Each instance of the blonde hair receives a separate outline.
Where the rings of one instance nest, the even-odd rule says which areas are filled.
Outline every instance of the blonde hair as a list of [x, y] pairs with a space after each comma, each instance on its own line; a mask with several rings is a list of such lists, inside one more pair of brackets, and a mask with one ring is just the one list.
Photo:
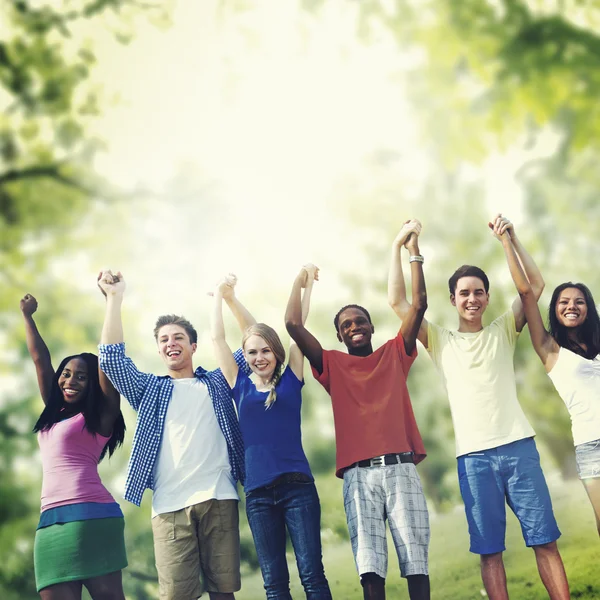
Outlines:
[[244, 349], [246, 341], [253, 335], [261, 337], [269, 347], [273, 353], [277, 361], [276, 367], [270, 382], [270, 389], [269, 394], [265, 402], [265, 409], [269, 409], [275, 401], [277, 397], [276, 387], [282, 377], [286, 354], [282, 343], [278, 335], [274, 329], [263, 323], [256, 323], [245, 330], [242, 340], [242, 349]]

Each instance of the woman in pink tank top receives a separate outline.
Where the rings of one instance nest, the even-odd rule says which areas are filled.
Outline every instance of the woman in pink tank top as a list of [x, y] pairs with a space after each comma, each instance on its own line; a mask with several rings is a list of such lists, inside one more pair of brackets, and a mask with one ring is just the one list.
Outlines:
[[121, 510], [99, 478], [97, 465], [107, 452], [111, 455], [124, 439], [125, 425], [120, 408], [120, 397], [108, 379], [99, 369], [97, 355], [85, 353], [64, 358], [56, 372], [52, 366], [50, 353], [37, 329], [32, 315], [37, 309], [37, 300], [28, 293], [19, 303], [25, 322], [27, 346], [35, 365], [39, 388], [45, 407], [34, 427], [40, 447], [43, 469], [41, 516], [34, 543], [34, 563], [37, 590], [43, 600], [81, 599], [82, 587], [86, 587], [93, 599], [124, 600], [121, 571], [127, 564], [124, 540], [124, 522]]

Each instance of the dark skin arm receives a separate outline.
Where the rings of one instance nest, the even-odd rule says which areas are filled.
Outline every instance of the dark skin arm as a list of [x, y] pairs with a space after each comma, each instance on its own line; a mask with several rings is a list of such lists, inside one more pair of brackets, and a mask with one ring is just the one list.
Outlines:
[[302, 316], [302, 305], [301, 292], [302, 288], [306, 286], [308, 279], [308, 272], [303, 268], [295, 279], [285, 314], [285, 323], [288, 333], [295, 342], [303, 355], [307, 357], [312, 367], [320, 374], [323, 372], [323, 349], [319, 342], [304, 326]]
[[[427, 308], [427, 296], [422, 263], [415, 261], [410, 263], [412, 287], [412, 303], [403, 320], [401, 325], [400, 332], [403, 338], [406, 352], [410, 355], [414, 351], [418, 334], [423, 320], [424, 314]], [[418, 236], [413, 232], [406, 243], [406, 248], [412, 256], [420, 254], [418, 243]]]
[[27, 348], [34, 363], [39, 387], [43, 402], [46, 404], [49, 400], [54, 372], [51, 361], [51, 356], [47, 346], [40, 334], [33, 318], [33, 314], [37, 310], [38, 304], [36, 299], [30, 294], [26, 294], [20, 302], [20, 308], [24, 317]]

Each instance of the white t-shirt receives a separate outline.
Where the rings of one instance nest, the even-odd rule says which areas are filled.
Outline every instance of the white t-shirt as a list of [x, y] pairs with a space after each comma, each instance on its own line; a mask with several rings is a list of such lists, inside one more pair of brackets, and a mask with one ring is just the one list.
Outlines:
[[213, 498], [220, 499], [238, 499], [237, 489], [231, 475], [226, 442], [218, 423], [210, 396], [206, 385], [196, 378], [173, 379], [173, 394], [167, 409], [162, 439], [154, 469], [153, 516], [167, 512], [172, 512]]
[[476, 333], [451, 331], [430, 323], [428, 329], [428, 351], [441, 376], [448, 395], [455, 434], [457, 456], [496, 447], [535, 435], [517, 399], [513, 359], [518, 334], [516, 330], [514, 315], [512, 309]]
[[600, 354], [593, 359], [587, 359], [561, 346], [555, 365], [548, 374], [560, 396], [566, 405], [571, 417], [573, 438], [576, 446], [600, 438]]

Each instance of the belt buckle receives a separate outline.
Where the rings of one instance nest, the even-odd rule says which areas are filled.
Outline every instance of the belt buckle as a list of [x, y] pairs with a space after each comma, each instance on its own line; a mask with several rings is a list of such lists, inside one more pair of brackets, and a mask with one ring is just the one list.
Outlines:
[[383, 466], [385, 463], [385, 457], [383, 456], [379, 456], [371, 458], [371, 466]]

